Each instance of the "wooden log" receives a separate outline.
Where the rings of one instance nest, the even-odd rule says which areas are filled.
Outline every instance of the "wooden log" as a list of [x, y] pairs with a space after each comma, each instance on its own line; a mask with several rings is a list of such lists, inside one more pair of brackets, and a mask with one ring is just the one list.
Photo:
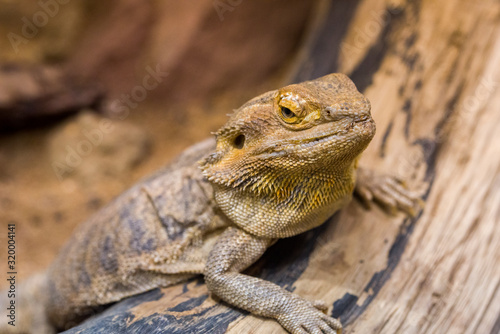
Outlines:
[[[348, 333], [500, 333], [500, 140], [500, 38], [500, 2], [493, 0], [475, 2], [464, 0], [424, 1], [340, 1], [320, 1], [310, 34], [290, 76], [290, 81], [300, 81], [336, 71], [348, 73], [372, 102], [372, 112], [379, 131], [363, 158], [362, 163], [383, 172], [389, 172], [407, 180], [410, 188], [422, 193], [426, 201], [425, 209], [417, 217], [410, 219], [401, 214], [389, 216], [376, 206], [368, 211], [355, 201], [319, 228], [299, 236], [278, 242], [246, 273], [272, 281], [305, 297], [322, 299], [331, 305], [330, 314], [340, 318]], [[215, 300], [209, 296], [202, 279], [155, 291], [122, 301], [67, 333], [101, 333], [131, 331], [154, 333], [281, 333], [285, 331], [274, 321], [257, 317]]]

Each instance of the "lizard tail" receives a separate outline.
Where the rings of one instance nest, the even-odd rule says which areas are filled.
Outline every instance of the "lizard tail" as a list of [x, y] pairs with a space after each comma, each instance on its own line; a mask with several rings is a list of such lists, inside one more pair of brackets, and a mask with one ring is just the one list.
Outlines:
[[9, 276], [7, 277], [10, 287], [0, 292], [0, 309], [1, 310], [0, 334], [29, 333], [52, 334], [56, 332], [49, 322], [45, 310], [47, 299], [47, 277], [46, 273], [40, 273], [30, 277], [18, 285], [16, 281], [17, 277], [13, 279], [9, 280]]

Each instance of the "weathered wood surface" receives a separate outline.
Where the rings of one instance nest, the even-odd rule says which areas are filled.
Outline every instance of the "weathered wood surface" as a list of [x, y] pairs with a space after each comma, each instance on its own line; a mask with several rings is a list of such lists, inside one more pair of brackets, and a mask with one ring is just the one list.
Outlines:
[[[474, 1], [462, 0], [428, 1], [343, 1], [321, 1], [310, 36], [293, 72], [290, 81], [299, 81], [336, 71], [348, 73], [371, 101], [378, 133], [361, 161], [365, 165], [407, 179], [409, 187], [422, 193], [426, 201], [425, 210], [414, 219], [402, 215], [388, 216], [377, 206], [368, 212], [356, 200], [316, 230], [276, 243], [248, 273], [274, 282], [305, 297], [323, 299], [330, 304], [332, 314], [341, 319], [348, 333], [500, 333], [500, 172], [500, 3], [495, 0]], [[273, 320], [259, 318], [212, 299], [201, 279], [124, 300], [67, 333], [145, 332], [149, 333], [282, 333], [283, 329]]]

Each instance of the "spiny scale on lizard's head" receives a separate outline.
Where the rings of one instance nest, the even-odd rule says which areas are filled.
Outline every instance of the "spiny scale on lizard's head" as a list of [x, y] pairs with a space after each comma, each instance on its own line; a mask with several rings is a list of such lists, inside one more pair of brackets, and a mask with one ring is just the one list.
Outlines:
[[[218, 201], [226, 201], [220, 206], [229, 205], [236, 192], [245, 197], [258, 198], [262, 201], [272, 201], [275, 206], [286, 203], [287, 207], [293, 207], [297, 210], [311, 211], [339, 200], [333, 193], [345, 191], [337, 188], [342, 184], [335, 184], [350, 178], [347, 183], [353, 183], [352, 170], [347, 177], [357, 158], [370, 142], [375, 132], [375, 126], [370, 114], [370, 105], [368, 100], [358, 92], [351, 80], [343, 74], [331, 74], [315, 80], [287, 86], [279, 90], [266, 93], [251, 100], [234, 112], [225, 126], [216, 133], [217, 144], [216, 151], [207, 157], [200, 165], [205, 176], [214, 184]], [[352, 193], [352, 184], [347, 187]]]

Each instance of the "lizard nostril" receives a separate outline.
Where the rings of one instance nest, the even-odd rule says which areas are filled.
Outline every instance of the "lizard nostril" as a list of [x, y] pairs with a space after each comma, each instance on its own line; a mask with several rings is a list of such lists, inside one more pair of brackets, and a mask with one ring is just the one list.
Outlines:
[[324, 116], [327, 121], [336, 121], [342, 118], [342, 109], [337, 108], [339, 107], [334, 107], [330, 106], [330, 107], [325, 108]]

